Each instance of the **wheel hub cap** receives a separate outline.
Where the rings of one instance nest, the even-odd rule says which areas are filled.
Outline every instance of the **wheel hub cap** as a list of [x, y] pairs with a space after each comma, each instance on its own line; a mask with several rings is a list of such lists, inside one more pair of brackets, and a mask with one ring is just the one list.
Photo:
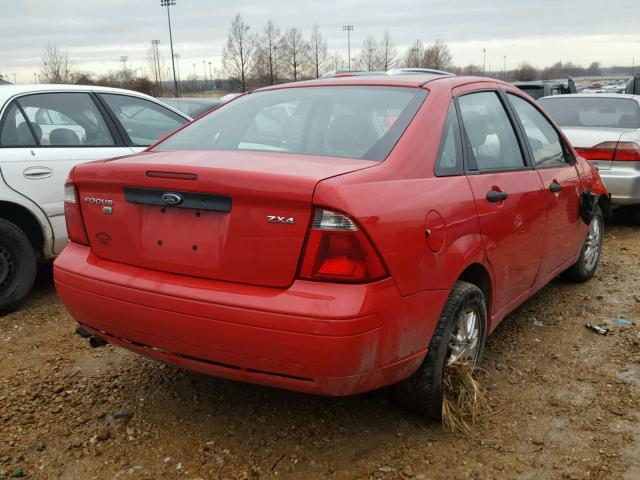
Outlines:
[[448, 347], [447, 366], [458, 361], [470, 363], [472, 366], [476, 364], [480, 342], [480, 317], [475, 308], [468, 307], [461, 310], [456, 320], [449, 343]]
[[585, 246], [584, 256], [585, 266], [588, 270], [592, 270], [597, 262], [599, 256], [601, 237], [600, 218], [594, 217], [590, 225]]

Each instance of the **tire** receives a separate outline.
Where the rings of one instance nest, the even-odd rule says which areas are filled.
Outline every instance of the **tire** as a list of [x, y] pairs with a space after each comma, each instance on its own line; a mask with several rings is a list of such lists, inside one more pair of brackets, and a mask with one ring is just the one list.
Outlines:
[[602, 249], [604, 233], [604, 216], [599, 206], [597, 206], [588, 231], [587, 237], [581, 251], [580, 256], [574, 265], [568, 268], [562, 275], [566, 279], [576, 282], [585, 282], [592, 278], [597, 269]]
[[14, 224], [0, 218], [0, 315], [4, 315], [13, 311], [31, 290], [37, 273], [37, 263], [35, 251], [29, 239], [23, 231]]
[[473, 284], [459, 280], [453, 287], [445, 304], [428, 347], [428, 352], [422, 364], [412, 376], [393, 387], [393, 397], [396, 402], [408, 410], [434, 420], [441, 420], [443, 393], [442, 381], [444, 369], [453, 353], [450, 344], [456, 329], [456, 324], [459, 316], [464, 314], [466, 310], [471, 309], [478, 314], [478, 330], [477, 349], [471, 362], [476, 365], [482, 353], [486, 337], [487, 313], [486, 302], [482, 291]]

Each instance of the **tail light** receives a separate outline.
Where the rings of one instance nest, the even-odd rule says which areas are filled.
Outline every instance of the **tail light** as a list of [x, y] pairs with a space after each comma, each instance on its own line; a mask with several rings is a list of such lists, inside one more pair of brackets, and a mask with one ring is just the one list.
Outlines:
[[606, 141], [589, 148], [576, 148], [577, 153], [588, 160], [621, 161], [640, 161], [640, 145], [635, 142], [626, 142]]
[[640, 161], [640, 145], [635, 142], [622, 142], [618, 142], [618, 143], [614, 157], [614, 161]]
[[304, 252], [300, 273], [301, 278], [312, 280], [351, 283], [364, 283], [376, 280], [386, 276], [387, 272], [379, 255], [368, 238], [349, 217], [332, 211], [321, 209], [316, 209]]
[[77, 191], [74, 184], [66, 184], [64, 192], [64, 208], [67, 231], [69, 240], [84, 245], [89, 245], [88, 237], [85, 230], [79, 205]]

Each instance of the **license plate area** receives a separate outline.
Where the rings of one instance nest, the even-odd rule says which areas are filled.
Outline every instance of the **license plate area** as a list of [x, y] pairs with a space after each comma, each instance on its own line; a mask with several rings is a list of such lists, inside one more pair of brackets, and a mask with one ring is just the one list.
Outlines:
[[215, 273], [222, 260], [228, 230], [229, 214], [216, 211], [154, 206], [156, 205], [140, 205], [140, 256], [156, 268], [177, 273], [201, 276], [207, 276]]

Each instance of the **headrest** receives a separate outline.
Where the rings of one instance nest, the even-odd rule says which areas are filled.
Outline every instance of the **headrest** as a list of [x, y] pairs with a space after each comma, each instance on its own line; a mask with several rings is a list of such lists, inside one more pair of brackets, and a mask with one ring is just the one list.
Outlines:
[[72, 146], [81, 144], [76, 133], [72, 130], [64, 128], [59, 128], [51, 131], [49, 135], [50, 145], [60, 146], [64, 146], [68, 145]]
[[355, 115], [346, 115], [334, 118], [328, 129], [326, 140], [327, 145], [334, 151], [351, 153], [356, 155], [366, 153], [366, 150], [372, 146], [374, 140], [370, 126], [366, 120], [359, 116]]

